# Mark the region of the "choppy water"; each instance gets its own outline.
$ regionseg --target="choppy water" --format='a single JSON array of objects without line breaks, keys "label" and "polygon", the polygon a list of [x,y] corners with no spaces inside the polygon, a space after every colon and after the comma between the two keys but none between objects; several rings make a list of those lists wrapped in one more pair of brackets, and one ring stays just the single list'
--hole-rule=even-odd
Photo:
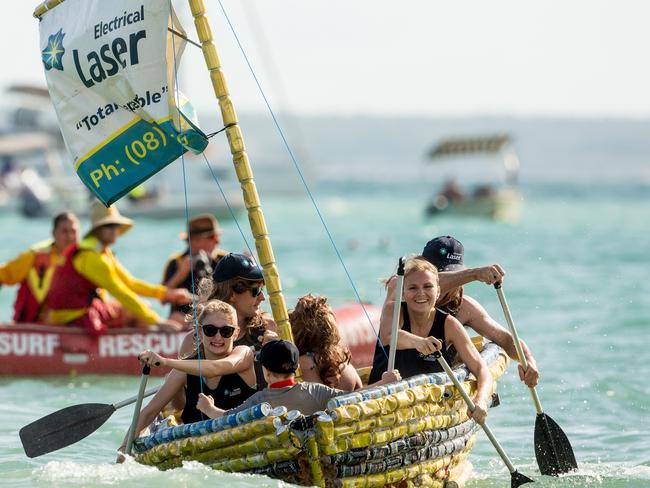
[{"label": "choppy water", "polygon": [[[538,475],[532,442],[535,413],[527,391],[520,385],[513,365],[498,386],[503,404],[489,414],[493,431],[520,470],[538,481],[537,486],[650,487],[650,474],[648,330],[650,319],[650,224],[649,184],[634,178],[612,184],[602,177],[597,184],[547,182],[525,186],[526,200],[522,222],[512,225],[476,220],[425,220],[421,213],[428,191],[423,184],[389,186],[387,174],[379,188],[367,189],[335,182],[320,193],[319,203],[362,298],[377,303],[384,297],[377,279],[388,274],[400,254],[419,250],[430,237],[450,232],[465,244],[467,265],[500,262],[507,270],[506,294],[520,333],[535,352],[542,376],[539,393],[546,412],[556,420],[570,438],[580,466],[579,473],[557,479]],[[92,436],[63,450],[32,460],[25,457],[18,439],[18,428],[66,405],[91,402],[111,403],[136,394],[138,378],[77,377],[50,379],[0,379],[0,470],[3,486],[205,486],[215,484],[236,487],[284,485],[266,478],[219,473],[194,464],[166,473],[132,463],[113,465],[114,455],[133,413],[127,408],[118,412]],[[354,299],[354,294],[306,197],[265,197],[265,211],[289,304],[306,291],[326,294],[337,304]],[[158,281],[164,259],[180,246],[175,236],[183,225],[181,220],[162,223],[141,221],[116,247],[120,259],[138,277]],[[509,476],[485,437],[481,435],[471,456],[474,472],[469,488],[507,486]],[[3,239],[0,243],[0,256],[3,260],[47,234],[48,224],[5,216],[0,218]],[[504,321],[494,289],[473,283],[466,291],[479,299],[498,320]],[[243,240],[232,222],[224,222],[224,248],[244,250]],[[9,318],[13,291],[5,288],[0,294],[1,318]],[[645,166],[638,165],[639,174],[647,174]]]}]

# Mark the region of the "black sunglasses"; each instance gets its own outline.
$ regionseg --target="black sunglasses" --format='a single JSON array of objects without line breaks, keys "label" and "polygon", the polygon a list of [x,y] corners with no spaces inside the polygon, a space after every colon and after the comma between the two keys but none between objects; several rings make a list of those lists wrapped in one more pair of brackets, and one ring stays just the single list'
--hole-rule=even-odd
[{"label": "black sunglasses", "polygon": [[249,289],[251,293],[252,297],[256,298],[257,297],[263,292],[263,286],[255,286],[257,287],[253,287],[249,288]]},{"label": "black sunglasses", "polygon": [[228,325],[218,326],[211,324],[203,324],[202,327],[203,334],[208,337],[213,337],[219,333],[223,338],[230,338],[233,334],[236,328]]}]

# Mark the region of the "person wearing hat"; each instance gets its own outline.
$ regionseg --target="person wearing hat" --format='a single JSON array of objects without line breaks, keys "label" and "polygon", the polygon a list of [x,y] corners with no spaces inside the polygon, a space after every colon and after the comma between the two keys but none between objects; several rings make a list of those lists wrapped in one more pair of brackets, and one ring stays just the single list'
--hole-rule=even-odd
[{"label": "person wearing hat", "polygon": [[[249,255],[234,253],[229,253],[219,260],[213,271],[212,280],[204,280],[201,284],[199,293],[201,297],[201,301],[215,299],[223,301],[233,306],[237,312],[238,326],[238,335],[235,341],[235,346],[243,345],[248,346],[258,352],[261,347],[264,337],[274,333],[277,329],[275,322],[261,310],[261,304],[265,299],[264,290],[264,280],[262,268]],[[181,356],[189,354],[195,347],[195,333],[189,333],[184,339],[179,352]],[[256,371],[259,388],[263,388],[266,384],[260,365],[256,363]]]},{"label": "person wearing hat", "polygon": [[[189,303],[192,297],[185,289],[173,289],[160,285],[154,285],[135,278],[122,266],[112,253],[110,246],[133,227],[133,221],[121,215],[115,206],[107,207],[97,201],[90,209],[91,228],[82,241],[68,248],[63,254],[65,262],[55,271],[47,301],[48,314],[47,321],[52,324],[64,324],[82,326],[92,335],[96,336],[102,334],[108,326],[124,326],[127,319],[132,326],[141,327],[157,324],[164,330],[180,330],[179,324],[161,318],[137,295],[156,298],[164,302]],[[106,293],[110,294],[117,302],[107,301]]]},{"label": "person wearing hat", "polygon": [[506,273],[500,265],[495,264],[474,268],[466,268],[463,262],[464,247],[458,240],[450,236],[439,236],[429,241],[423,249],[422,254],[427,260],[436,266],[439,272],[441,295],[448,291],[473,281],[479,281],[491,285],[502,282]]},{"label": "person wearing hat", "polygon": [[[179,238],[187,242],[187,248],[182,252],[171,256],[164,267],[162,284],[169,288],[183,288],[192,293],[197,292],[199,282],[204,278],[210,277],[217,263],[227,252],[219,248],[221,230],[217,220],[212,214],[202,214],[190,219],[187,231],[179,234]],[[183,324],[187,323],[186,316],[191,313],[191,306],[172,304],[169,318]],[[192,281],[192,276],[194,280],[194,287]]]},{"label": "person wearing hat", "polygon": [[[518,361],[518,357],[513,338],[510,332],[494,320],[477,300],[464,294],[463,285],[474,281],[478,281],[491,285],[502,282],[505,276],[505,272],[498,264],[494,264],[476,268],[466,268],[463,261],[464,257],[464,248],[461,242],[451,236],[439,236],[429,241],[425,246],[422,253],[423,257],[436,267],[439,272],[441,294],[436,304],[438,308],[452,315],[462,324],[471,328],[481,335],[502,347],[511,358]],[[537,385],[539,378],[539,374],[535,358],[525,342],[521,341],[522,347],[528,363],[528,368],[525,373],[519,364],[519,374],[521,379],[527,386],[532,387]]]},{"label": "person wearing hat", "polygon": [[52,239],[40,242],[33,245],[14,259],[6,263],[0,264],[0,285],[20,284],[15,301],[13,320],[17,323],[34,323],[43,321],[45,313],[45,303],[56,267],[61,263],[61,257],[65,249],[79,241],[79,220],[73,213],[65,212],[57,215],[53,220],[52,233]]},{"label": "person wearing hat", "polygon": [[449,349],[453,346],[456,350],[460,359],[476,379],[476,387],[473,399],[476,408],[470,416],[478,423],[483,423],[487,415],[487,405],[492,391],[493,379],[485,362],[473,345],[467,333],[457,319],[435,307],[440,294],[437,268],[422,256],[411,256],[404,261],[404,275],[402,297],[396,302],[395,295],[397,277],[394,275],[386,281],[386,297],[382,308],[379,326],[380,330],[375,350],[369,382],[374,381],[388,368],[393,321],[393,314],[395,307],[399,307],[395,356],[395,366],[405,378],[421,374],[428,374],[444,371],[433,355],[438,350],[450,365]]},{"label": "person wearing hat", "polygon": [[[326,410],[328,399],[347,392],[329,387],[320,383],[304,382],[298,383],[295,378],[295,373],[299,365],[299,352],[296,346],[288,341],[278,339],[266,342],[260,351],[256,361],[262,364],[264,375],[269,387],[252,395],[238,407],[226,411],[215,406],[212,398],[200,393],[197,408],[201,411],[212,418],[242,411],[260,403],[267,402],[273,407],[284,406],[289,410],[298,410],[304,415],[311,415],[317,411]],[[401,380],[400,373],[396,370],[384,373],[380,381],[370,386],[376,386]]]}]

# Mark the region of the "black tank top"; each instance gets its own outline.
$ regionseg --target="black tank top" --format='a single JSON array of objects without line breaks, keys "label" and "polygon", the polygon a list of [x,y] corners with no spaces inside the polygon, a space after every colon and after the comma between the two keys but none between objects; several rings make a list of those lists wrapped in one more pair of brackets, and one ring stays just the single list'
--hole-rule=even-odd
[{"label": "black tank top", "polygon": [[[265,329],[262,327],[257,327],[245,334],[240,338],[234,341],[234,347],[242,345],[250,347],[256,355],[260,350],[262,345],[257,338],[259,336],[263,336]],[[267,387],[267,383],[263,375],[262,366],[260,362],[256,360],[254,366],[258,390],[260,391]]]},{"label": "black tank top", "polygon": [[[423,357],[416,349],[402,349],[396,351],[395,364],[395,368],[398,369],[402,378],[408,378],[420,374],[425,374],[439,372],[443,371],[437,360],[432,356]],[[386,371],[388,366],[389,345],[383,346],[383,351],[379,339],[375,347],[375,351],[373,361],[373,365],[369,379],[369,384],[373,383],[380,380],[382,373]],[[445,330],[444,325],[448,314],[436,308],[436,313],[431,327],[427,337],[432,336],[438,339],[442,342],[442,355],[449,364],[450,360],[447,351],[447,344],[445,338]],[[402,303],[403,326],[401,330],[411,332],[410,318],[405,304]]]},{"label": "black tank top", "polygon": [[192,375],[187,374],[187,380],[185,391],[186,402],[181,418],[184,424],[200,421],[207,419],[196,407],[199,393],[201,393],[201,385],[203,394],[208,395],[213,397],[215,406],[222,409],[227,410],[241,405],[244,401],[257,392],[257,389],[248,385],[239,374],[234,373],[228,375],[222,376],[219,383],[215,389],[210,389],[202,378]]}]

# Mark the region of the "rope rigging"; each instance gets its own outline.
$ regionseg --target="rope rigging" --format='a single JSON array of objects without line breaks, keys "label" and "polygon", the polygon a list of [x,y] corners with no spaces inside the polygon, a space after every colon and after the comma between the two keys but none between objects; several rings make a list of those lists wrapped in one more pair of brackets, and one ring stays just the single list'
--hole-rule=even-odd
[{"label": "rope rigging", "polygon": [[[308,197],[316,213],[341,266],[354,293],[357,302],[361,307],[366,318],[367,323],[375,336],[376,340],[385,356],[389,357],[374,328],[368,312],[348,268],[311,190],[307,182],[302,169],[286,137],[263,89],[256,73],[222,2],[218,0],[221,9],[236,42],[242,54],[254,81],[273,122],[275,128],[290,158]],[[204,158],[213,178],[217,184],[232,217],[251,255],[252,250],[247,240],[222,187],[219,182],[207,156],[203,153]],[[185,161],[182,157],[186,212],[186,218],[189,223],[189,217],[187,209],[187,187],[185,179]],[[194,46],[200,47],[200,45],[170,27],[169,31],[173,33],[172,38],[176,35],[184,39]],[[226,130],[227,126],[219,130],[208,134],[206,137],[210,138]],[[176,63],[174,61],[174,71],[176,78],[176,90],[178,94],[178,85]]]}]

